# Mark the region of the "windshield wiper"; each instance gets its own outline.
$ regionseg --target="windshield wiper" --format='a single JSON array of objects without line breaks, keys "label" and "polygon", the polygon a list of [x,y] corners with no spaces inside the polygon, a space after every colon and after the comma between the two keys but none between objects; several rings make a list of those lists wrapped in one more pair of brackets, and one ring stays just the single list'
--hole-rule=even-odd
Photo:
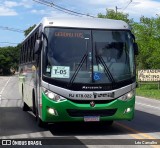
[{"label": "windshield wiper", "polygon": [[112,83],[115,83],[115,81],[110,71],[102,57],[98,54],[96,45],[96,41],[95,44],[95,53],[96,61],[98,62],[99,60],[99,64],[100,62],[103,66],[105,71],[106,76],[109,78]]},{"label": "windshield wiper", "polygon": [[68,87],[70,87],[73,83],[79,71],[84,63],[88,56],[88,51],[87,51],[82,58],[78,66],[70,80],[69,84],[68,82]]},{"label": "windshield wiper", "polygon": [[86,67],[87,65],[88,50],[88,42],[89,38],[87,37],[85,38],[86,42],[86,52],[82,58],[78,66],[75,71],[68,84],[68,87],[70,87],[73,83],[77,75],[85,61],[86,59]]}]

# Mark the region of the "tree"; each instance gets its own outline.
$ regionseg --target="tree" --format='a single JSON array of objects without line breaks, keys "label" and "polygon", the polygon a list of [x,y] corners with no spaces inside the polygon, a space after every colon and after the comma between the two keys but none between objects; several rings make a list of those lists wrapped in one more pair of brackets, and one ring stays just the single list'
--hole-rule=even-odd
[{"label": "tree", "polygon": [[159,69],[160,67],[160,53],[159,55],[160,44],[159,39],[160,41],[160,18],[149,18],[142,16],[140,19],[140,23],[135,23],[133,26],[134,33],[136,37],[136,40],[139,46],[139,55],[137,59],[137,67],[140,69]]},{"label": "tree", "polygon": [[110,9],[106,9],[106,14],[99,13],[98,16],[100,18],[114,19],[118,20],[122,20],[131,25],[134,23],[133,19],[129,19],[129,14],[126,14],[122,12],[115,12],[114,10]]},{"label": "tree", "polygon": [[25,30],[24,33],[25,37],[31,32],[36,25],[34,23],[34,25]]},{"label": "tree", "polygon": [[11,68],[16,70],[18,69],[19,57],[19,50],[21,45],[19,44],[18,46],[14,47],[9,46],[7,47],[1,47],[0,50],[0,70],[3,70],[3,74],[5,74],[6,75],[11,73],[10,68],[11,70]]}]

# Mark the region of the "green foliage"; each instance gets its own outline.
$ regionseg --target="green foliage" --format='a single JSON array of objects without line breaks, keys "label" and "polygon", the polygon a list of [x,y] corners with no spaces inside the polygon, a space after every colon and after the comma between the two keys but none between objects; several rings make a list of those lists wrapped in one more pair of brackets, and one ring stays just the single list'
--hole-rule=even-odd
[{"label": "green foliage", "polygon": [[155,82],[150,84],[148,83],[143,83],[138,85],[140,86],[138,86],[140,90],[151,90],[158,89],[158,84],[159,86],[158,82]]},{"label": "green foliage", "polygon": [[129,14],[126,14],[122,12],[115,12],[114,10],[110,9],[106,9],[106,14],[105,15],[100,13],[98,15],[99,18],[106,18],[111,19],[122,20],[131,25],[133,23],[133,19],[129,19],[128,16],[129,18]]},{"label": "green foliage", "polygon": [[[136,95],[139,96],[143,96],[149,98],[160,99],[160,90],[156,89],[158,88],[154,89],[150,90],[152,91],[148,91],[151,89],[137,88],[136,91]],[[148,86],[148,88],[149,88],[149,87]]]},{"label": "green foliage", "polygon": [[19,59],[19,55],[20,45],[19,45],[15,47],[8,46],[10,47],[1,47],[0,50],[0,69],[3,69],[3,74],[10,74],[10,70],[11,68],[17,70],[18,68]]},{"label": "green foliage", "polygon": [[34,25],[25,30],[24,33],[25,37],[31,32],[36,25],[34,23]]},{"label": "green foliage", "polygon": [[142,16],[140,19],[140,23],[136,23],[133,25],[134,31],[138,45],[139,45],[139,50],[140,52],[138,57],[137,58],[137,65],[138,69],[160,69],[160,56],[159,52],[160,48],[160,24],[160,18],[149,18]]}]

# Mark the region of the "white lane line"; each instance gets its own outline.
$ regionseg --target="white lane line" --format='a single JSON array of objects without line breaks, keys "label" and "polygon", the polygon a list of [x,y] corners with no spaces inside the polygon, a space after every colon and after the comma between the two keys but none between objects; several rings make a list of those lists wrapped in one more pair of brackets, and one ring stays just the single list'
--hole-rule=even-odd
[{"label": "white lane line", "polygon": [[11,78],[10,76],[9,78],[4,86],[0,92],[0,103],[1,105],[2,94],[4,90],[8,84]]},{"label": "white lane line", "polygon": [[149,107],[155,109],[160,110],[160,107],[156,107],[151,105],[141,103],[137,103],[136,101],[136,104],[143,106]]},{"label": "white lane line", "polygon": [[2,94],[5,88],[8,84],[11,78],[10,76],[9,78],[4,86],[1,91],[0,94]]},{"label": "white lane line", "polygon": [[[0,139],[11,139],[22,138],[20,139],[25,138],[33,138],[38,137],[36,138],[47,137],[54,137],[50,131],[43,131],[41,132],[36,132],[24,134],[20,134],[5,136],[0,136]],[[57,135],[56,137],[58,137]]]}]

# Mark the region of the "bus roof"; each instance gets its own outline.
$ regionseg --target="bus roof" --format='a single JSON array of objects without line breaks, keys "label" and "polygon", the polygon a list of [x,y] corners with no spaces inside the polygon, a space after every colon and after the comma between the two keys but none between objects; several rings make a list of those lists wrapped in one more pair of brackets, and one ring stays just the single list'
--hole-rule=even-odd
[{"label": "bus roof", "polygon": [[23,41],[23,42],[29,37],[31,33],[35,31],[40,24],[42,24],[42,27],[57,27],[74,28],[80,28],[97,29],[105,29],[122,30],[130,30],[130,26],[125,22],[121,20],[106,19],[100,18],[92,18],[76,17],[62,18],[44,17],[39,24],[37,24],[35,28],[29,33]]},{"label": "bus roof", "polygon": [[130,28],[128,24],[123,21],[119,20],[108,19],[96,18],[82,18],[84,17],[79,18],[75,17],[77,18],[56,18],[47,17],[43,18],[41,22],[43,25],[43,27],[48,26],[62,27],[77,28],[83,28],[100,29],[123,29],[130,30]]}]

